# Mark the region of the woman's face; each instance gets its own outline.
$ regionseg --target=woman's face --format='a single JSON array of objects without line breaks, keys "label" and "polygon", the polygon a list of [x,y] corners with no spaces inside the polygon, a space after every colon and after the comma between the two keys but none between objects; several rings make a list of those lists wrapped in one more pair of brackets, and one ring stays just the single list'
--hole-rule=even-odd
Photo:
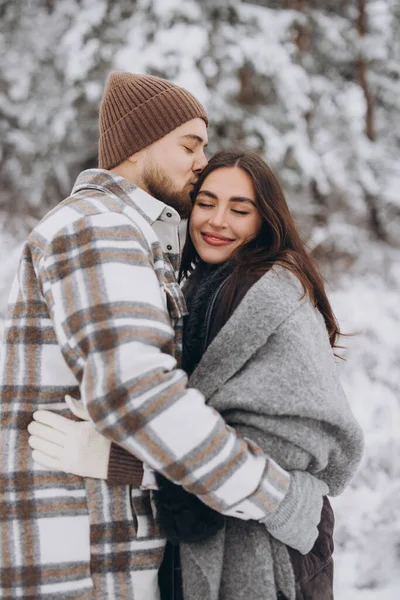
[{"label": "woman's face", "polygon": [[215,264],[224,262],[231,257],[235,250],[255,238],[261,229],[262,219],[257,207],[255,193],[252,181],[249,175],[239,167],[224,167],[211,172],[204,181],[199,191],[191,214],[189,232],[197,253],[204,262]]}]

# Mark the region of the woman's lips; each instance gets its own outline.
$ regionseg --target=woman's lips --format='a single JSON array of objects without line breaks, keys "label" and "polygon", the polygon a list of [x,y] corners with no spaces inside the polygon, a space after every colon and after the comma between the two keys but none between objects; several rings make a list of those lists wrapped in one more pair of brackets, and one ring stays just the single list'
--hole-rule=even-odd
[{"label": "woman's lips", "polygon": [[205,233],[201,233],[201,235],[204,241],[208,244],[212,246],[226,246],[232,243],[234,240],[225,237],[218,234]]}]

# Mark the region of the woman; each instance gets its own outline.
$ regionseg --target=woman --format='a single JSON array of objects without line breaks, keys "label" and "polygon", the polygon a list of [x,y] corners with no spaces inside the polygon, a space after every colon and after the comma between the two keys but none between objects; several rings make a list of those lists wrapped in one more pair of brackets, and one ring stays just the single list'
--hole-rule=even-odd
[{"label": "woman", "polygon": [[[338,406],[325,407],[333,412],[332,416],[324,415],[326,394],[339,401],[347,414],[345,401],[336,377],[330,346],[335,348],[339,332],[321,277],[299,236],[277,179],[259,156],[252,152],[226,151],[217,154],[205,169],[193,193],[195,199],[189,225],[189,234],[183,253],[180,276],[186,278],[185,292],[189,312],[184,331],[183,367],[191,376],[190,384],[201,388],[208,400],[239,433],[255,441],[284,467],[313,469],[312,462],[317,461],[319,452],[311,449],[311,445],[320,444],[320,452],[329,437]],[[333,574],[332,553],[333,513],[326,498],[320,525],[320,534],[312,552],[305,556],[289,549],[296,578],[296,598],[322,600],[333,597],[332,584]],[[204,572],[217,557],[215,537],[212,544],[182,544],[183,576],[202,561]],[[242,557],[226,569],[228,581],[224,580],[223,567],[219,574],[223,582],[223,597],[237,598],[237,584],[251,598],[262,598],[254,590],[254,580],[248,591],[236,574],[246,568]],[[225,558],[234,545],[233,538],[246,540],[245,531],[256,525],[229,520],[229,531],[217,532],[216,537],[229,533],[233,541],[225,540]],[[306,441],[307,435],[313,436],[313,427],[327,427],[320,440]],[[354,460],[360,454],[359,438],[353,440]],[[336,476],[341,478],[350,465],[345,467],[343,457]],[[329,475],[326,479],[332,494],[339,491]],[[301,439],[300,447],[309,455],[307,459],[292,446]],[[329,459],[323,471],[329,472]],[[166,501],[172,503],[170,490]],[[188,580],[184,588],[191,588]],[[174,539],[173,530],[168,537]]]},{"label": "woman", "polygon": [[[194,204],[181,266],[181,276],[186,278],[185,291],[189,312],[185,325],[183,366],[191,376],[190,384],[203,392],[209,402],[239,434],[254,441],[286,469],[307,471],[328,483],[331,495],[340,493],[353,475],[362,451],[362,434],[351,413],[337,377],[332,348],[336,348],[339,331],[319,273],[300,238],[277,180],[263,160],[254,152],[222,151],[212,158],[193,191]],[[259,523],[220,517],[205,509],[197,499],[159,478],[161,485],[158,499],[161,521],[173,540],[183,541],[180,547],[184,600],[203,599],[276,598],[326,600],[332,598],[332,534],[333,518],[329,503],[325,500],[320,529],[320,535],[312,552],[304,557],[280,543]]]}]

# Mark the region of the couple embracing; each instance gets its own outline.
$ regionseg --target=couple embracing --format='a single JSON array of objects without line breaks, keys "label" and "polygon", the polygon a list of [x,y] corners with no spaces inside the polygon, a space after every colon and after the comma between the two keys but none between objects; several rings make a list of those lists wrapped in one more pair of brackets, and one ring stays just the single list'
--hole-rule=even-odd
[{"label": "couple embracing", "polygon": [[[317,268],[301,240],[276,176],[254,151],[221,150],[206,164],[208,116],[199,102],[184,89],[157,77],[112,73],[107,83],[100,111],[99,168],[81,172],[69,197],[48,213],[27,238],[10,295],[1,357],[0,438],[0,588],[2,598],[126,600],[240,600],[331,600],[333,512],[326,496],[340,493],[353,475],[362,454],[362,435],[338,380],[334,353],[340,333]],[[189,222],[181,260],[182,218]]]}]

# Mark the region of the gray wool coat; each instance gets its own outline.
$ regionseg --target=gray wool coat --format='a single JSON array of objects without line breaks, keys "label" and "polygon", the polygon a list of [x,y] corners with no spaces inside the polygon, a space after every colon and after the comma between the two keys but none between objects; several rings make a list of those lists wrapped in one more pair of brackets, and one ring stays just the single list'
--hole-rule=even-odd
[{"label": "gray wool coat", "polygon": [[[209,402],[239,434],[254,441],[286,470],[305,470],[326,482],[332,496],[341,493],[354,474],[362,455],[363,441],[362,432],[352,413],[338,378],[335,361],[323,318],[307,297],[296,277],[283,267],[275,267],[253,285],[231,317],[210,345],[190,380],[190,385],[200,390]],[[287,547],[271,536],[263,524],[227,518],[225,528],[204,542],[181,545],[182,576],[185,600],[276,600],[278,590],[290,600],[295,599],[295,583]]]}]

